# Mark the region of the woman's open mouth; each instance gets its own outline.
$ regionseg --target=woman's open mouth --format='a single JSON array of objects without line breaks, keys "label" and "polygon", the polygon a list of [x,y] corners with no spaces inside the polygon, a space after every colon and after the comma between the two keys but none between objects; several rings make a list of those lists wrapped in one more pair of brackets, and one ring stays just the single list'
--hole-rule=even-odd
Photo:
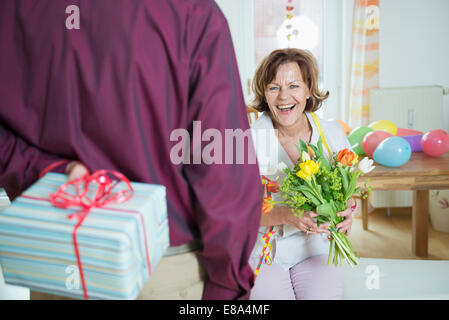
[{"label": "woman's open mouth", "polygon": [[297,105],[295,104],[291,104],[287,105],[280,105],[276,106],[280,113],[283,114],[287,114],[291,112],[294,108]]}]

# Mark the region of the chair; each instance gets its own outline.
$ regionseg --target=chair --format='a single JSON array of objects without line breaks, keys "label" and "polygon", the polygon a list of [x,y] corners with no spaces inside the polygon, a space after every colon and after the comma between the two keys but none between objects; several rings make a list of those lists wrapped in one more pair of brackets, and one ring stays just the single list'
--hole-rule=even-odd
[{"label": "chair", "polygon": [[[257,110],[251,107],[247,106],[247,111],[248,119],[250,124],[258,119],[259,113]],[[254,116],[253,118],[252,116],[253,114]],[[253,119],[254,118],[254,121]]]}]

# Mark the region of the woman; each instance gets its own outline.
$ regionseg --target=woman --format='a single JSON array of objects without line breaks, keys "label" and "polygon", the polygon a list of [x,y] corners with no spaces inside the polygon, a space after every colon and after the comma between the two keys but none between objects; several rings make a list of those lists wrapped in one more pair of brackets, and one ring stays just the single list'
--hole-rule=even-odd
[{"label": "woman", "polygon": [[[323,101],[328,97],[329,93],[323,93],[318,90],[318,69],[316,61],[312,54],[306,51],[297,49],[281,49],[273,52],[263,60],[256,72],[253,84],[255,95],[253,107],[263,113],[251,127],[255,143],[258,161],[261,173],[271,180],[282,181],[286,174],[279,170],[273,170],[278,164],[283,163],[292,169],[300,156],[295,144],[299,145],[300,139],[316,144],[320,135],[316,121],[318,121],[331,153],[351,147],[341,127],[330,122],[320,120],[311,114],[320,108]],[[249,262],[255,269],[259,261],[264,245],[263,235],[268,231],[269,226],[274,225],[276,231],[270,239],[272,265],[262,265],[249,299],[342,299],[342,271],[334,266],[328,266],[327,262],[329,247],[327,224],[318,226],[314,218],[318,215],[313,212],[304,212],[300,218],[295,217],[287,206],[275,206],[271,212],[262,216],[258,238]],[[348,210],[338,213],[346,218],[338,226],[340,232],[350,233],[352,222],[352,209],[348,206]],[[272,194],[274,200],[280,200],[281,194]]]}]

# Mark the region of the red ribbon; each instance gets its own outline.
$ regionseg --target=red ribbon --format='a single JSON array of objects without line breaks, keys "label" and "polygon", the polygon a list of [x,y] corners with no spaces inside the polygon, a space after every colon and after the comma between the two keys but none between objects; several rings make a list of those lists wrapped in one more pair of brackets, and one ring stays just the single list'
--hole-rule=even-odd
[{"label": "red ribbon", "polygon": [[[122,203],[128,201],[132,196],[134,191],[129,180],[122,174],[116,171],[103,170],[99,170],[90,175],[87,174],[81,178],[75,179],[68,182],[60,187],[55,194],[49,193],[50,202],[54,205],[61,208],[67,208],[71,206],[78,206],[83,208],[76,213],[69,215],[68,219],[77,219],[78,221],[72,232],[74,247],[85,299],[88,299],[87,290],[81,260],[76,234],[83,222],[89,214],[92,208],[101,208],[113,203]],[[149,274],[151,274],[151,269],[147,244],[147,239],[142,215],[139,211],[122,210],[114,208],[106,208],[110,210],[134,213],[139,215],[142,223],[143,229],[146,253],[146,258],[148,266]],[[92,183],[97,184],[98,188],[93,198],[89,198],[88,192]],[[113,189],[123,181],[127,188],[114,192]],[[75,194],[66,192],[70,186],[75,186]],[[42,200],[47,200],[28,196],[24,197]],[[117,179],[111,179],[108,175],[112,176]]]},{"label": "red ribbon", "polygon": [[[271,246],[269,246],[270,237],[277,231],[274,229],[274,225],[272,225],[267,233],[262,236],[265,242],[261,257],[259,263],[256,268],[255,273],[255,278],[257,278],[259,271],[264,260],[265,262],[269,259],[269,255],[271,251]],[[262,184],[263,192],[263,199],[271,199],[271,193],[279,193],[279,184],[277,181],[273,181],[269,179],[264,175],[262,175],[262,179],[266,181]],[[266,253],[267,246],[270,250]]]},{"label": "red ribbon", "polygon": [[40,172],[39,177],[40,178],[44,176],[44,175],[52,170],[57,167],[63,164],[65,164],[69,162],[69,160],[62,160],[55,162],[49,165]]}]

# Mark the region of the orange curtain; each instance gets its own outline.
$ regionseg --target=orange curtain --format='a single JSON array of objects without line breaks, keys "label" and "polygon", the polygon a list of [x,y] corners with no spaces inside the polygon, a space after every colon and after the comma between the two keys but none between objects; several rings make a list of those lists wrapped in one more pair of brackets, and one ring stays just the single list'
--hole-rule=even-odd
[{"label": "orange curtain", "polygon": [[370,109],[369,102],[369,92],[371,88],[375,88],[379,86],[379,0],[356,0],[354,6],[352,46],[352,51],[349,93],[348,123],[351,128],[368,125]]}]

